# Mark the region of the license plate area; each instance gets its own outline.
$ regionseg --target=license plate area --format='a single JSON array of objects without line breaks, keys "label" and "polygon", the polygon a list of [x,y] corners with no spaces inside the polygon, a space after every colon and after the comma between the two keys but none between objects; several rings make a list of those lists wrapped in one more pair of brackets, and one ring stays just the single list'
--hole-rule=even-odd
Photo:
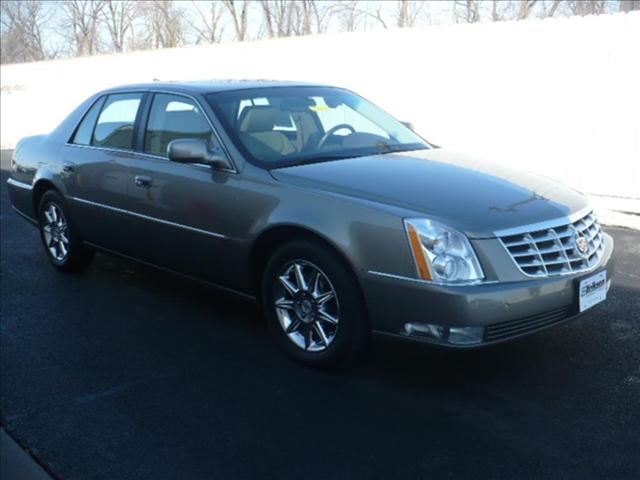
[{"label": "license plate area", "polygon": [[600,303],[606,299],[607,289],[607,270],[602,270],[597,273],[584,278],[580,279],[578,285],[578,300],[579,312],[585,311]]}]

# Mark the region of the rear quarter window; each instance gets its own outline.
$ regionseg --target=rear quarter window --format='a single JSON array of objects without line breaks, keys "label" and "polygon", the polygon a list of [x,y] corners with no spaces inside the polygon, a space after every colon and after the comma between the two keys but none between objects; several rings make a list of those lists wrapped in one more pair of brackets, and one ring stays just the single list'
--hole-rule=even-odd
[{"label": "rear quarter window", "polygon": [[76,130],[71,140],[71,143],[79,145],[91,145],[91,138],[96,121],[105,99],[105,97],[101,97],[95,102],[87,112]]}]

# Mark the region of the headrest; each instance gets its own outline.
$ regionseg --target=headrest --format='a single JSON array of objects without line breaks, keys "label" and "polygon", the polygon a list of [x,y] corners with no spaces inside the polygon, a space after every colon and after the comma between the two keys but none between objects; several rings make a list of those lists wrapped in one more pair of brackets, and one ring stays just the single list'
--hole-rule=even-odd
[{"label": "headrest", "polygon": [[256,106],[252,107],[246,107],[243,113],[240,125],[240,131],[244,133],[250,133],[272,131],[281,112],[272,106]]}]

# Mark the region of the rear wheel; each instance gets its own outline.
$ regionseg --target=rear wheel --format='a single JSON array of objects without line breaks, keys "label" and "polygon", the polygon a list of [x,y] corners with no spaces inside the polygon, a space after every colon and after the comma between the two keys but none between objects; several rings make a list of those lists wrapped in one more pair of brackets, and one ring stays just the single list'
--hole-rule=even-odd
[{"label": "rear wheel", "polygon": [[86,268],[92,260],[94,252],[82,243],[72,221],[70,214],[62,197],[58,192],[49,189],[42,197],[39,204],[38,215],[41,237],[47,255],[50,261],[57,269],[67,272],[79,272]]},{"label": "rear wheel", "polygon": [[277,343],[290,355],[301,362],[316,366],[335,366],[355,358],[367,346],[368,330],[361,294],[354,275],[341,257],[319,242],[307,240],[297,240],[285,244],[274,253],[266,267],[263,280],[263,295],[264,309],[270,329]]}]

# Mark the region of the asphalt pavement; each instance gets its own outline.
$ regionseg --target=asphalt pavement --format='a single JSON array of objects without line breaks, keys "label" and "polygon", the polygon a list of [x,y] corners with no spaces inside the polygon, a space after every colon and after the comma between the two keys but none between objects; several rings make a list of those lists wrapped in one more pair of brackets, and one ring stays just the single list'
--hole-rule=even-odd
[{"label": "asphalt pavement", "polygon": [[69,479],[285,479],[556,478],[638,478],[640,467],[640,231],[608,228],[616,242],[617,272],[606,303],[573,322],[512,343],[476,351],[450,351],[377,339],[365,361],[346,372],[332,373],[305,368],[286,359],[272,343],[254,305],[190,281],[102,253],[85,274],[67,275],[54,271],[45,257],[36,230],[10,209],[6,190],[7,162],[3,158],[1,191],[0,416],[4,429],[54,477]]}]

